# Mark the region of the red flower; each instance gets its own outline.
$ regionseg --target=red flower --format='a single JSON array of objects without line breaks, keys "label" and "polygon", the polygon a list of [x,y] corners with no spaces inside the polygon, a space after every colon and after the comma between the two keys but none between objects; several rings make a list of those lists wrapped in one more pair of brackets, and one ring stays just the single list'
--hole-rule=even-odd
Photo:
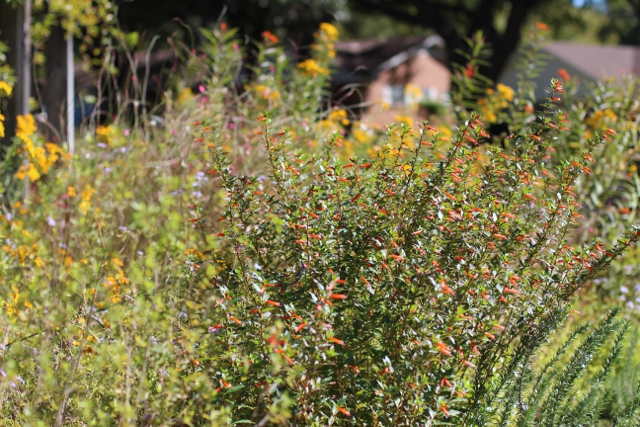
[{"label": "red flower", "polygon": [[569,80],[571,76],[570,75],[566,69],[562,68],[557,71],[559,77],[564,80]]},{"label": "red flower", "polygon": [[271,43],[274,44],[278,43],[279,39],[277,39],[279,38],[269,31],[263,31],[261,34],[263,38]]},{"label": "red flower", "polygon": [[547,24],[540,22],[536,22],[535,25],[538,30],[542,31],[546,31],[549,29]]},{"label": "red flower", "polygon": [[469,64],[466,68],[465,71],[465,76],[469,78],[473,78],[475,75],[475,68]]}]

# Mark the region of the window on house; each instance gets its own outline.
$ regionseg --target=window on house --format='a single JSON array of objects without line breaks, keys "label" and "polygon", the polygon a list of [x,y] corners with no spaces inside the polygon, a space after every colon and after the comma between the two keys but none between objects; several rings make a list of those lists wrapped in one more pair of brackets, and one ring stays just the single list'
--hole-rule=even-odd
[{"label": "window on house", "polygon": [[393,105],[400,106],[405,104],[404,85],[384,85],[382,92],[382,101],[388,104]]}]

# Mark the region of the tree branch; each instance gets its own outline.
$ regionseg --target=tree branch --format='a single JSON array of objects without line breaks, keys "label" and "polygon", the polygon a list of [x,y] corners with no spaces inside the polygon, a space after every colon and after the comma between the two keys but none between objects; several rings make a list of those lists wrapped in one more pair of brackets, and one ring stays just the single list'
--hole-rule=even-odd
[{"label": "tree branch", "polygon": [[[445,3],[439,0],[352,0],[362,7],[377,11],[397,20],[416,25],[431,28],[445,40],[450,66],[457,63],[463,65],[465,58],[458,52],[466,49],[465,39],[473,37],[477,31],[482,30],[486,40],[493,50],[489,65],[480,71],[487,77],[494,81],[498,78],[511,54],[516,50],[521,38],[521,28],[533,8],[550,0],[479,0],[473,9],[465,6],[461,0],[454,3]],[[495,16],[501,5],[510,1],[511,8],[504,32],[499,33],[495,26]],[[416,9],[415,13],[408,11],[409,5]],[[461,22],[459,18],[461,13],[466,19]]]},{"label": "tree branch", "polygon": [[446,4],[436,1],[402,1],[392,3],[394,4],[410,4],[415,6],[418,10],[417,14],[408,13],[393,6],[391,2],[384,1],[364,0],[355,0],[356,3],[368,8],[376,10],[392,18],[403,21],[407,23],[432,28],[442,37],[447,41],[453,37],[460,37],[452,21],[443,14],[443,11],[454,11],[469,14],[473,12],[466,8],[460,8],[453,5]]},{"label": "tree branch", "polygon": [[498,79],[508,60],[512,53],[516,50],[521,38],[521,28],[529,14],[533,8],[549,0],[511,0],[511,11],[508,18],[506,28],[502,34],[495,33],[494,36],[487,40],[491,44],[492,50],[492,54],[490,60],[491,64],[491,68],[485,71],[487,77],[494,81]]}]

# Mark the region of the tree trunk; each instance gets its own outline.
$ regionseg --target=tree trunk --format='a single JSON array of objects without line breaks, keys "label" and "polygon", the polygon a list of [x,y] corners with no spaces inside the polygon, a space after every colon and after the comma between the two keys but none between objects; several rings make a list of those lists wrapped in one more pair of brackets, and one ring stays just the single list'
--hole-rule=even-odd
[{"label": "tree trunk", "polygon": [[66,42],[64,29],[59,25],[52,27],[50,36],[45,46],[45,60],[46,77],[42,94],[42,99],[45,110],[47,114],[47,120],[50,126],[46,130],[52,140],[60,142],[65,129],[66,117],[65,101],[66,99],[66,75],[67,71],[66,60]]},{"label": "tree trunk", "polygon": [[29,113],[28,104],[31,85],[31,49],[30,34],[31,12],[31,0],[26,0],[21,4],[11,6],[5,0],[0,0],[0,38],[10,47],[7,56],[8,65],[13,69],[16,74],[17,79],[12,96],[10,97],[8,109],[4,112],[5,118],[5,137],[0,141],[0,145],[9,145],[16,131],[16,116]]}]

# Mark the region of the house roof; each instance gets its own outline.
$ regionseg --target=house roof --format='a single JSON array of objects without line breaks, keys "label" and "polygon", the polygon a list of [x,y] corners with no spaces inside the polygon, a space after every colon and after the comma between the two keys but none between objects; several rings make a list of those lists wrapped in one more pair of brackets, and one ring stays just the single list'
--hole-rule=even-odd
[{"label": "house roof", "polygon": [[444,45],[443,40],[438,36],[425,37],[421,36],[413,36],[404,38],[343,41],[335,43],[336,53],[335,64],[338,68],[337,77],[347,78],[365,80],[375,77],[381,71],[395,67],[422,51],[427,51],[442,61],[444,57],[440,53]]},{"label": "house roof", "polygon": [[610,77],[619,76],[630,73],[637,74],[640,69],[640,47],[630,46],[600,45],[586,45],[568,42],[552,42],[544,47],[543,51],[564,62],[571,67],[577,70],[583,74],[595,80]]}]

